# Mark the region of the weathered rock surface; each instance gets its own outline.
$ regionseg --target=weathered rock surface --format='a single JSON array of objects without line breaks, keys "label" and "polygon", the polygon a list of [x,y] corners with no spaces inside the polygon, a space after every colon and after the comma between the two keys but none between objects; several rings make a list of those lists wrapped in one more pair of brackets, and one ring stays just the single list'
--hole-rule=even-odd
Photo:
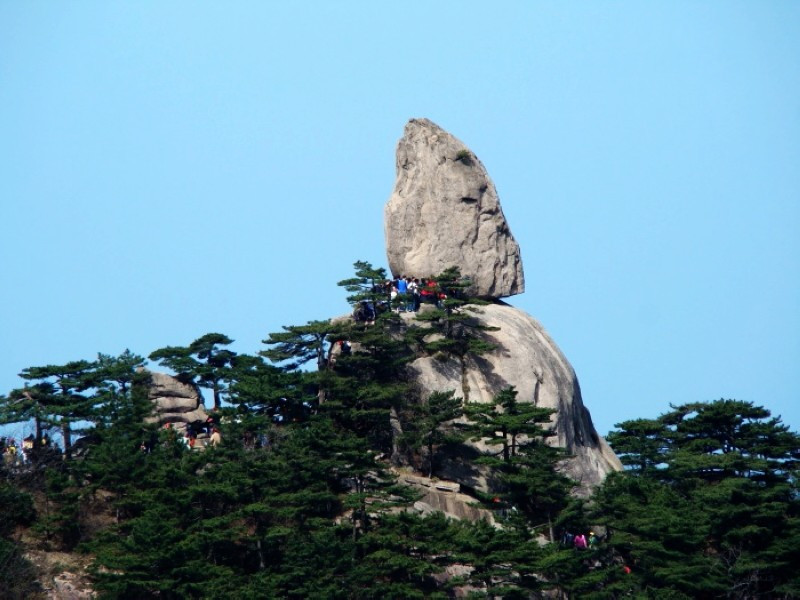
[{"label": "weathered rock surface", "polygon": [[[501,329],[485,332],[486,339],[498,347],[494,350],[479,357],[466,358],[463,364],[457,360],[425,357],[414,360],[410,368],[424,398],[432,392],[453,390],[467,402],[490,402],[500,390],[510,385],[515,386],[520,401],[534,402],[537,406],[555,409],[552,421],[556,434],[550,442],[565,448],[574,456],[564,463],[564,470],[580,484],[580,488],[585,492],[600,483],[609,472],[622,469],[621,463],[602,437],[597,434],[588,411],[583,404],[577,377],[571,365],[537,320],[520,310],[502,302],[481,307],[475,318],[481,324]],[[469,460],[455,458],[446,462],[440,475],[474,488],[486,489],[485,473],[471,465]]]},{"label": "weathered rock surface", "polygon": [[503,214],[495,187],[480,161],[463,143],[427,119],[412,119],[406,126],[396,154],[397,176],[393,192],[385,208],[385,233],[389,267],[394,276],[407,275],[417,277],[435,276],[454,265],[473,280],[473,295],[488,298],[500,298],[522,293],[524,289],[524,279],[519,247],[513,237]]},{"label": "weathered rock surface", "polygon": [[423,476],[404,473],[398,475],[398,481],[415,489],[421,493],[421,497],[414,505],[415,510],[423,514],[429,514],[433,512],[441,512],[452,518],[474,521],[484,519],[491,523],[495,522],[494,515],[491,511],[478,507],[474,497],[461,493],[459,483],[443,480],[434,480]]},{"label": "weathered rock surface", "polygon": [[168,423],[191,423],[198,420],[205,421],[208,416],[205,411],[200,390],[195,386],[184,383],[172,376],[163,373],[151,372],[151,381],[149,393],[149,398],[155,405],[155,415],[151,419],[161,425]]}]

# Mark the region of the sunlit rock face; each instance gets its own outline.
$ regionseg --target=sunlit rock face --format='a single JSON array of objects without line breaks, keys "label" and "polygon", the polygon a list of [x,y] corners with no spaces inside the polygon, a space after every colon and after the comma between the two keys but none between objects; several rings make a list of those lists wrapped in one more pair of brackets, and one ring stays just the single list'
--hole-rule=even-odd
[{"label": "sunlit rock face", "polygon": [[519,247],[512,234],[503,214],[495,187],[478,158],[460,141],[427,119],[413,119],[406,125],[404,135],[398,144],[396,156],[397,174],[393,192],[385,207],[384,224],[389,267],[394,276],[407,275],[421,278],[439,274],[449,267],[457,266],[472,279],[472,295],[487,298],[500,298],[522,293],[524,289],[524,279]]},{"label": "sunlit rock face", "polygon": [[[577,482],[581,491],[586,492],[600,483],[609,472],[623,469],[621,463],[603,438],[597,434],[588,411],[583,403],[577,377],[569,362],[538,321],[523,311],[503,303],[482,306],[474,317],[477,324],[500,329],[483,333],[487,341],[495,345],[496,349],[480,356],[460,359],[439,357],[421,357],[411,363],[410,370],[423,399],[432,392],[452,390],[466,401],[490,403],[501,390],[513,385],[518,393],[517,400],[555,410],[551,421],[555,434],[549,442],[565,448],[572,457],[563,463],[563,470]],[[455,456],[445,462],[441,476],[478,489],[486,488],[486,471],[474,468],[470,461]],[[471,444],[477,450],[487,450],[481,444]]]}]

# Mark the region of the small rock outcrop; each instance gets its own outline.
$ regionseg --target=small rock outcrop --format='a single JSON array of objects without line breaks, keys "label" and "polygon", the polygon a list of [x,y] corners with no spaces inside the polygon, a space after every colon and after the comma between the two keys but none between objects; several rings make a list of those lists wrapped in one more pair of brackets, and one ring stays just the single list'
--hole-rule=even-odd
[{"label": "small rock outcrop", "polygon": [[151,372],[151,377],[149,397],[155,406],[155,413],[151,420],[161,425],[169,423],[184,424],[192,423],[199,420],[205,422],[208,416],[203,405],[202,396],[199,390],[196,386],[182,382],[175,377],[163,373]]},{"label": "small rock outcrop", "polygon": [[404,134],[398,145],[396,158],[397,174],[393,192],[385,208],[385,234],[389,267],[394,276],[407,275],[421,277],[436,275],[453,266],[458,266],[472,281],[471,295],[487,298],[502,298],[524,292],[524,279],[519,246],[513,237],[503,214],[495,187],[481,162],[463,143],[427,119],[413,119],[406,125]]},{"label": "small rock outcrop", "polygon": [[476,521],[483,519],[493,524],[495,523],[494,513],[477,505],[474,497],[461,493],[460,486],[457,482],[442,480],[435,480],[427,477],[405,473],[398,473],[398,480],[402,483],[417,490],[420,494],[420,498],[414,503],[414,509],[418,512],[426,515],[435,512],[441,512],[454,519]]}]

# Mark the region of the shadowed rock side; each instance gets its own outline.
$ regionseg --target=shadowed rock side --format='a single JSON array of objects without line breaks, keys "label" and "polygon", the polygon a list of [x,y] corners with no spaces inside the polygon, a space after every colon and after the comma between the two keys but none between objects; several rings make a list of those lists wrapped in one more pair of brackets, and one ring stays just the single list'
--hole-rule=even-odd
[{"label": "shadowed rock side", "polygon": [[406,125],[404,135],[398,144],[396,158],[397,174],[394,190],[385,208],[384,223],[389,268],[396,277],[405,274],[417,277],[426,277],[438,274],[455,265],[473,280],[472,294],[483,298],[498,298],[524,293],[524,279],[519,247],[513,237],[503,214],[495,187],[480,161],[463,143],[427,119],[413,119]]},{"label": "shadowed rock side", "polygon": [[[602,437],[597,434],[588,411],[583,405],[579,384],[573,368],[537,320],[517,308],[501,303],[480,307],[476,320],[485,326],[500,327],[499,331],[485,332],[486,339],[497,346],[495,350],[477,358],[468,358],[463,365],[455,359],[443,360],[431,357],[418,358],[410,366],[423,398],[432,392],[453,390],[467,402],[490,402],[501,389],[510,385],[515,386],[520,401],[534,402],[537,406],[556,409],[552,418],[556,434],[551,440],[552,444],[565,447],[573,457],[564,462],[563,469],[580,484],[580,490],[584,492],[599,484],[609,472],[623,469],[621,463]],[[476,488],[485,488],[485,474],[471,466],[467,451],[466,456],[446,461],[442,476]]]}]

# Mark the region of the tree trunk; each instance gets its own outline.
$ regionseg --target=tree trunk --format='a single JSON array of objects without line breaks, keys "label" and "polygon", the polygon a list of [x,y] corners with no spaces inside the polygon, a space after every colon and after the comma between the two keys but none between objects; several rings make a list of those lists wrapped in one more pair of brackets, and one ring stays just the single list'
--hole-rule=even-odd
[{"label": "tree trunk", "polygon": [[41,447],[42,433],[42,426],[40,417],[37,414],[34,418],[35,428],[35,438],[34,447],[38,449]]},{"label": "tree trunk", "polygon": [[399,440],[403,433],[402,427],[396,407],[392,406],[389,413],[390,426],[392,434],[392,442],[391,461],[396,467],[404,463],[400,448],[400,444]]},{"label": "tree trunk", "polygon": [[213,392],[214,410],[217,411],[221,408],[221,397],[218,382],[215,381],[213,387]]},{"label": "tree trunk", "polygon": [[71,430],[69,422],[62,422],[61,426],[64,448],[64,458],[71,458]]},{"label": "tree trunk", "polygon": [[262,546],[262,542],[260,538],[257,541],[257,546],[259,558],[259,569],[262,570],[266,568],[265,561]]}]

